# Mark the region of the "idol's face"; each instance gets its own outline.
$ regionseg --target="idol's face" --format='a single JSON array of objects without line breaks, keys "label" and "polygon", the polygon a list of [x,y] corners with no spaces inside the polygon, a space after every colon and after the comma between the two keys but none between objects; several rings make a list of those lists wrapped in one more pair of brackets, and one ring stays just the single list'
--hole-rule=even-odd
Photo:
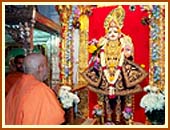
[{"label": "idol's face", "polygon": [[117,40],[119,35],[118,33],[118,29],[116,27],[113,27],[109,28],[108,34],[109,36],[109,40]]},{"label": "idol's face", "polygon": [[108,30],[108,34],[109,40],[117,40],[119,38],[120,34],[119,28],[116,26],[114,22],[111,22]]}]

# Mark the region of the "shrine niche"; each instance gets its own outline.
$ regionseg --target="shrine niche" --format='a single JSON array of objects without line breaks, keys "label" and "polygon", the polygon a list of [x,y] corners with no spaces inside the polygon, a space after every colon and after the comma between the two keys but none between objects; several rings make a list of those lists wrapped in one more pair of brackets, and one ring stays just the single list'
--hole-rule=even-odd
[{"label": "shrine niche", "polygon": [[[62,30],[61,34],[62,38],[61,43],[61,51],[60,55],[61,61],[61,85],[68,85],[72,87],[72,91],[76,92],[81,99],[79,104],[75,106],[76,110],[75,115],[85,118],[89,118],[82,124],[91,123],[95,120],[97,124],[136,124],[137,121],[145,123],[145,112],[140,108],[138,103],[143,94],[143,87],[151,82],[151,85],[153,80],[149,81],[149,77],[152,72],[149,72],[150,64],[150,55],[152,55],[150,51],[150,29],[154,18],[150,18],[152,13],[149,11],[150,7],[137,5],[103,6],[97,5],[95,6],[59,5],[55,7],[59,13],[62,26]],[[153,6],[153,14],[156,9],[154,8],[164,8],[162,7],[157,7]],[[143,117],[139,119],[139,114],[143,113]],[[84,99],[81,97],[86,97],[88,94],[88,98]],[[79,114],[85,110],[85,114]],[[74,79],[75,72],[78,74]],[[82,96],[83,92],[86,96]],[[79,90],[83,91],[80,94]],[[74,51],[72,53],[72,47]],[[84,105],[81,105],[82,101]]]}]

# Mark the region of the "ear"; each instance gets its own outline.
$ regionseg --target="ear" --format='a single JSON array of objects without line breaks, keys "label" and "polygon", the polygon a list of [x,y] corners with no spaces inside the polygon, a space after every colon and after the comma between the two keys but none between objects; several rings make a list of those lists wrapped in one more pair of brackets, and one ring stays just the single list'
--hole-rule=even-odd
[{"label": "ear", "polygon": [[38,67],[38,71],[39,73],[42,72],[43,68],[44,67],[40,64]]}]

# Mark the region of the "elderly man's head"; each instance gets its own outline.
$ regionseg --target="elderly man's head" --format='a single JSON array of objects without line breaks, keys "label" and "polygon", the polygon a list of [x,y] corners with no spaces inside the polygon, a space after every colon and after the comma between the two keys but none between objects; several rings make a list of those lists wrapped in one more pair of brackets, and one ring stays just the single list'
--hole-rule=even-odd
[{"label": "elderly man's head", "polygon": [[40,81],[42,81],[46,80],[48,75],[47,60],[45,56],[41,54],[33,53],[25,57],[24,62],[24,72],[28,74],[32,74],[34,77]]}]

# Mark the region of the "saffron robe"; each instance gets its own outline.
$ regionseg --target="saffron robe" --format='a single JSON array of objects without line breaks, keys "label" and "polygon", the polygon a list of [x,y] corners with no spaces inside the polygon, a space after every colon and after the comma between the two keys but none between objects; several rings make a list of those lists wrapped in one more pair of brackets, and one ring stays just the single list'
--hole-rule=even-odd
[{"label": "saffron robe", "polygon": [[7,95],[12,86],[13,86],[18,79],[20,79],[23,73],[22,72],[18,72],[17,71],[9,73],[5,79],[5,95]]},{"label": "saffron robe", "polygon": [[19,80],[14,84],[6,97],[5,104],[5,121],[6,125],[54,125],[61,124],[65,121],[64,116],[65,113],[62,108],[55,94],[48,86],[34,78],[32,75],[29,75],[23,74],[22,78]]}]

